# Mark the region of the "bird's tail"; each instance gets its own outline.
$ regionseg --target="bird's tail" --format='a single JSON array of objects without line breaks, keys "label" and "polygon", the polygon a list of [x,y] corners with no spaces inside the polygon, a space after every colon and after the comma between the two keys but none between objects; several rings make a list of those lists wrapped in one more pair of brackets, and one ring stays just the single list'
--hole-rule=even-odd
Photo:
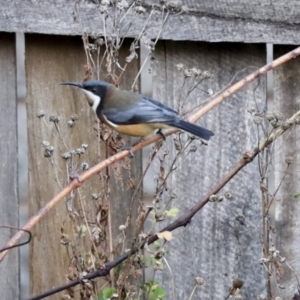
[{"label": "bird's tail", "polygon": [[214,134],[213,132],[209,130],[199,126],[192,123],[187,122],[181,119],[177,119],[174,123],[170,124],[172,126],[183,130],[188,132],[205,140],[209,140],[211,136],[215,135]]}]

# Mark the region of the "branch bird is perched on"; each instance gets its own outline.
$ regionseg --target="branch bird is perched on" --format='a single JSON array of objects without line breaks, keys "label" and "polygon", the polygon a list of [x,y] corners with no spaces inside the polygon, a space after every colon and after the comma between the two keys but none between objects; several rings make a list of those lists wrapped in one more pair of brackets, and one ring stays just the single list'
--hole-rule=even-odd
[{"label": "branch bird is perched on", "polygon": [[209,140],[214,134],[213,132],[197,125],[185,121],[178,117],[178,113],[172,109],[155,100],[130,91],[121,90],[106,82],[102,81],[91,80],[83,83],[73,82],[66,82],[61,85],[69,85],[81,88],[86,95],[89,104],[95,112],[100,120],[115,130],[122,134],[133,136],[145,137],[157,130],[163,136],[161,129],[171,127],[175,127],[184,130],[205,140]]}]

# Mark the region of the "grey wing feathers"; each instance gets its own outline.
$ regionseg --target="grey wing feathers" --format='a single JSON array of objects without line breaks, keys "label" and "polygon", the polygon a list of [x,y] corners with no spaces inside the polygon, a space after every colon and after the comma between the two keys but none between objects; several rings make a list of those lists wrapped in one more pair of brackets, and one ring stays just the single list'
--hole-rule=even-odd
[{"label": "grey wing feathers", "polygon": [[169,107],[164,105],[160,102],[151,98],[150,98],[143,96],[143,100],[144,99],[151,102],[152,103],[157,106],[163,109],[165,109],[177,115],[178,113],[178,112],[174,110]]},{"label": "grey wing feathers", "polygon": [[175,120],[177,112],[155,100],[148,98],[144,97],[133,105],[126,108],[126,110],[120,110],[112,108],[103,109],[103,113],[109,121],[113,122],[114,124],[121,125],[131,124],[148,123],[171,122]]}]

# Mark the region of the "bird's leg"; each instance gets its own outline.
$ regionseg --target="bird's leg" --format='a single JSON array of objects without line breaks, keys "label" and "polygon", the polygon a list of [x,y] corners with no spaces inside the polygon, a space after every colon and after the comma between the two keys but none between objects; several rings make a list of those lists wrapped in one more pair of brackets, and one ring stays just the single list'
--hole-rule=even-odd
[{"label": "bird's leg", "polygon": [[138,138],[132,145],[129,139],[128,141],[127,137],[126,140],[125,138],[126,142],[124,146],[123,145],[122,150],[126,150],[129,151],[129,155],[131,159],[132,157],[133,159],[134,155],[132,151],[132,147],[136,146],[136,145],[142,141],[144,140],[142,138]]},{"label": "bird's leg", "polygon": [[157,134],[158,134],[163,138],[161,139],[166,140],[166,137],[160,128],[156,133]]}]

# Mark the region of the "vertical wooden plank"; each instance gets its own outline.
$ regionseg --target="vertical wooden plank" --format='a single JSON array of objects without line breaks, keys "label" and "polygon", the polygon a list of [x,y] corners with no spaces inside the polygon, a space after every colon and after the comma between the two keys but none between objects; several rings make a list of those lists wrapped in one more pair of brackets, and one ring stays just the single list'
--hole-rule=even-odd
[{"label": "vertical wooden plank", "polygon": [[[15,34],[0,33],[0,88],[1,92],[0,129],[1,172],[0,177],[0,215],[1,225],[6,225],[18,227],[19,223],[19,212],[17,188],[18,181],[17,178],[17,164],[18,160],[17,151],[17,106],[16,83],[16,69],[15,46]],[[0,289],[2,294],[7,299],[18,299],[20,294],[19,269],[19,249],[12,250],[0,265]],[[0,245],[4,245],[7,241],[16,231],[2,228],[1,227],[0,241]]]},{"label": "vertical wooden plank", "polygon": [[[274,149],[274,169],[275,173],[274,184],[275,190],[280,185],[276,198],[274,202],[275,212],[276,236],[275,247],[280,251],[280,255],[286,258],[286,262],[292,267],[295,273],[284,263],[280,268],[280,275],[279,284],[285,287],[285,289],[280,290],[280,295],[285,299],[290,299],[297,290],[297,282],[295,274],[300,278],[300,270],[299,266],[300,254],[300,234],[299,236],[300,221],[299,217],[300,211],[300,200],[294,196],[300,192],[299,182],[300,178],[299,168],[300,166],[299,152],[300,138],[300,129],[298,124],[293,129],[279,138]],[[274,71],[274,111],[281,113],[284,120],[300,110],[300,89],[299,85],[300,75],[300,59],[298,58],[285,64]],[[296,47],[291,46],[274,46],[274,57],[276,58],[290,51]],[[291,157],[294,161],[288,168],[285,161],[286,157]]]},{"label": "vertical wooden plank", "polygon": [[[176,299],[188,299],[194,284],[195,276],[203,277],[205,284],[199,288],[193,298],[210,299],[225,299],[234,277],[245,281],[242,293],[244,299],[256,299],[265,289],[265,270],[258,262],[262,256],[261,231],[262,215],[257,162],[252,162],[219,193],[231,192],[232,200],[225,200],[221,203],[209,203],[195,217],[189,225],[176,231],[170,245],[170,255],[166,255],[174,278],[174,285],[167,269],[160,275],[167,293],[171,296],[172,287],[176,292]],[[189,209],[219,181],[239,160],[245,151],[252,149],[257,143],[257,128],[246,108],[252,107],[262,111],[266,109],[266,79],[261,77],[259,86],[256,82],[251,84],[227,100],[197,122],[216,133],[207,146],[199,146],[197,151],[179,159],[168,183],[169,193],[175,193],[178,197],[172,202],[172,206],[179,208],[182,214]],[[154,97],[176,109],[183,84],[183,75],[178,72],[176,65],[182,63],[185,68],[198,68],[202,71],[208,71],[213,75],[190,95],[183,108],[184,113],[207,97],[201,90],[211,89],[214,93],[225,87],[239,71],[246,67],[263,65],[266,60],[265,45],[220,44],[161,42],[157,48],[155,60],[153,64],[154,74]],[[177,153],[170,138],[162,148],[170,151],[165,165],[166,170]],[[237,77],[242,78],[247,72]]]},{"label": "vertical wooden plank", "polygon": [[[82,42],[79,38],[33,35],[25,35],[26,62],[27,90],[28,148],[29,160],[29,217],[34,214],[68,182],[68,172],[76,172],[81,170],[81,164],[85,161],[93,166],[97,161],[97,139],[94,132],[94,117],[86,105],[86,100],[75,90],[64,88],[58,84],[64,81],[76,80],[80,81],[83,76],[83,66],[85,62],[85,55],[82,49]],[[80,201],[76,191],[72,211],[68,211],[65,201],[60,203],[40,222],[33,229],[33,238],[30,250],[30,291],[33,296],[65,282],[69,265],[71,274],[72,266],[70,260],[74,253],[61,244],[62,233],[68,236],[67,240],[74,243],[77,249],[81,246],[82,240],[76,242],[76,231],[74,224],[82,225],[78,215],[82,216],[82,208],[80,211]],[[90,212],[91,208],[94,204],[91,200],[91,194],[99,192],[93,180],[80,189],[85,198],[81,201],[86,205],[86,212]],[[60,156],[69,150],[80,148],[82,144],[88,144],[87,153],[80,156],[74,155],[73,170],[66,170],[69,163]],[[45,150],[42,143],[49,143],[54,149],[53,154],[48,158],[44,156]],[[67,123],[75,113],[78,117],[74,127],[68,127]],[[57,124],[59,133],[54,123],[49,121],[51,116],[57,116],[61,119]],[[62,294],[55,296],[52,299],[60,299]],[[46,113],[44,117],[39,117],[42,111]],[[89,251],[88,245],[84,250]]]},{"label": "vertical wooden plank", "polygon": [[[68,182],[67,165],[69,161],[62,159],[61,155],[71,149],[78,149],[83,144],[89,144],[84,155],[74,155],[73,162],[73,169],[68,171],[82,172],[81,164],[86,161],[91,167],[107,156],[105,143],[101,142],[96,133],[98,126],[95,115],[89,107],[83,94],[77,89],[58,85],[64,81],[81,81],[84,77],[84,67],[86,60],[81,39],[77,37],[66,37],[31,35],[26,35],[27,104],[29,151],[29,181],[30,215],[34,214]],[[66,281],[66,276],[71,274],[71,279],[81,275],[83,269],[77,271],[69,257],[84,256],[90,252],[103,254],[104,260],[97,263],[102,264],[111,257],[109,244],[114,246],[119,243],[122,232],[118,229],[120,225],[124,224],[127,216],[128,206],[133,190],[127,187],[127,179],[132,178],[137,182],[141,173],[141,155],[137,155],[133,161],[128,160],[112,167],[85,183],[75,195],[72,211],[68,211],[65,203],[59,203],[34,229],[34,237],[31,249],[30,259],[31,277],[31,294],[37,294]],[[123,88],[130,86],[137,70],[137,64],[132,64],[132,72],[127,72],[122,83]],[[45,147],[41,145],[46,142],[50,142],[54,149],[51,158],[44,158]],[[91,235],[87,230],[82,238],[78,236],[78,226],[89,224]],[[54,123],[49,121],[50,115],[57,115],[61,118],[58,123],[59,133]],[[67,123],[74,114],[79,115],[74,127],[68,127]],[[68,249],[60,244],[62,227],[64,235],[62,240],[70,242]],[[127,53],[127,47],[121,55],[120,64]],[[108,226],[108,206],[111,210],[110,214],[111,224]],[[41,110],[45,111],[45,116],[41,118],[37,117]],[[116,168],[122,180],[115,178]],[[59,299],[65,292],[52,298]],[[100,196],[93,200],[92,194]],[[128,230],[130,234],[133,230],[131,225]],[[76,252],[72,252],[72,242],[74,246]],[[104,286],[102,282],[98,287]],[[96,252],[93,245],[97,246]],[[112,229],[110,234],[108,227]],[[107,187],[107,178],[109,183]]]}]

